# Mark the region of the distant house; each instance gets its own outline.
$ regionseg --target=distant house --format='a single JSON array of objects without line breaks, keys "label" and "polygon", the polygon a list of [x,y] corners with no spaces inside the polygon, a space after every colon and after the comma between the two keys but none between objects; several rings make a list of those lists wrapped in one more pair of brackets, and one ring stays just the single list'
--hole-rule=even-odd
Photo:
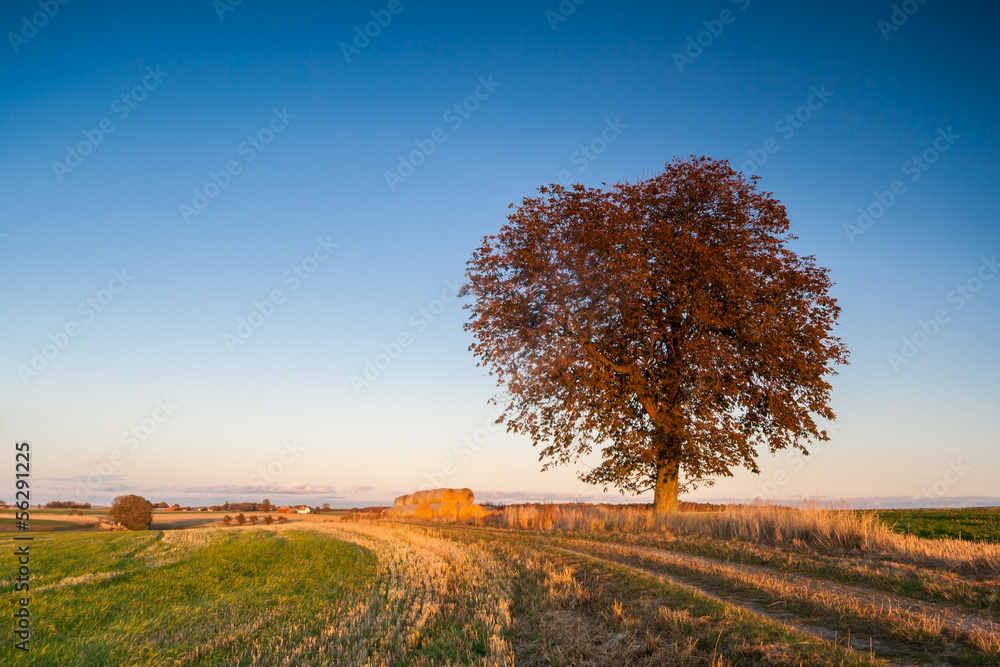
[{"label": "distant house", "polygon": [[297,513],[299,513],[306,514],[311,513],[311,509],[307,506],[302,506],[297,509]]},{"label": "distant house", "polygon": [[291,507],[286,507],[279,507],[277,510],[278,513],[295,513],[295,510]]}]

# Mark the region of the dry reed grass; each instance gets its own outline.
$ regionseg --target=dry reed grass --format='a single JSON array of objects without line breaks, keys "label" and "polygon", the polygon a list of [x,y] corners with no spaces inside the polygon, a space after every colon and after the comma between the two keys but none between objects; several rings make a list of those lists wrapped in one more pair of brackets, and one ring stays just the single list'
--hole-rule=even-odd
[{"label": "dry reed grass", "polygon": [[987,577],[1000,575],[1000,545],[946,539],[932,540],[894,533],[873,514],[843,509],[828,509],[815,502],[796,509],[768,504],[730,505],[715,512],[677,512],[659,516],[649,509],[608,507],[583,504],[507,506],[498,516],[496,523],[503,527],[530,530],[576,530],[590,532],[655,532],[774,545],[802,545],[825,551],[836,550],[878,554],[898,561],[951,570],[961,574]]}]

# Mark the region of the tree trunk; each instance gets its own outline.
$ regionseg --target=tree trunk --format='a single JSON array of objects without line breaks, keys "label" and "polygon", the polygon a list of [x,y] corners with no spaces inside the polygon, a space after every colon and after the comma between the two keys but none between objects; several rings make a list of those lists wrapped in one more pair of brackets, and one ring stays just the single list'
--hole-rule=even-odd
[{"label": "tree trunk", "polygon": [[662,461],[658,463],[655,483],[654,502],[654,509],[657,515],[679,510],[678,492],[679,488],[679,461]]},{"label": "tree trunk", "polygon": [[681,454],[679,437],[673,436],[661,436],[658,451],[656,476],[654,490],[654,510],[658,515],[679,510],[679,471]]}]

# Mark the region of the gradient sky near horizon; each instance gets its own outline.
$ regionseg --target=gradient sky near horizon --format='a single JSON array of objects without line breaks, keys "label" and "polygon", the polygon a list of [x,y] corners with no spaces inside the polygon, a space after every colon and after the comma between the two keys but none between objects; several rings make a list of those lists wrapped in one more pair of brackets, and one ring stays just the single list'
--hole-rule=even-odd
[{"label": "gradient sky near horizon", "polygon": [[0,309],[0,441],[7,443],[0,497],[13,500],[13,442],[31,441],[34,499],[105,502],[124,491],[181,503],[251,499],[358,505],[412,491],[425,482],[472,488],[488,499],[629,499],[577,481],[578,466],[543,473],[528,439],[488,430],[494,381],[477,368],[453,290],[479,240],[501,228],[512,204],[554,181],[599,185],[653,174],[674,156],[706,155],[730,161],[785,203],[800,251],[830,269],[843,312],[839,332],[853,358],[833,381],[837,431],[813,456],[760,454],[761,476],[741,471],[690,498],[893,497],[917,503],[1000,494],[995,472],[1000,468],[1000,283],[998,82],[1000,9],[995,3],[906,2],[894,17],[893,2],[800,3],[747,0],[690,3],[534,2],[487,3],[279,3],[226,1],[51,3],[14,0],[0,7]]}]

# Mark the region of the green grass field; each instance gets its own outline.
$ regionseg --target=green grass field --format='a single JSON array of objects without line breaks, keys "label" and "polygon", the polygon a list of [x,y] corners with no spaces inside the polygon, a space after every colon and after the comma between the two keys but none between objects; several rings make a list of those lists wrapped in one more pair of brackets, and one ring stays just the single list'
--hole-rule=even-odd
[{"label": "green grass field", "polygon": [[[313,531],[153,531],[134,533],[69,533],[38,535],[31,543],[33,640],[30,655],[30,665],[74,665],[249,664],[255,654],[265,653],[278,642],[296,641],[318,631],[340,606],[372,580],[375,558],[364,549]],[[22,654],[5,641],[0,651],[0,664],[17,664]],[[8,578],[2,587],[9,600],[18,596]]]},{"label": "green grass field", "polygon": [[901,509],[876,511],[877,515],[896,532],[931,539],[949,538],[983,542],[1000,542],[1000,507],[987,508],[931,509]]},{"label": "green grass field", "polygon": [[[85,524],[67,521],[44,519],[32,519],[30,522],[31,532],[39,532],[92,530]],[[7,532],[18,532],[15,519],[10,517],[0,517],[0,533]]]},{"label": "green grass field", "polygon": [[[46,515],[64,515],[70,510],[59,508],[37,508],[33,506],[29,510],[31,516]],[[76,509],[75,511],[83,515],[92,516],[106,516],[108,511],[107,507],[91,508]],[[0,508],[0,512],[12,515],[19,510],[9,506],[5,508]]]}]

